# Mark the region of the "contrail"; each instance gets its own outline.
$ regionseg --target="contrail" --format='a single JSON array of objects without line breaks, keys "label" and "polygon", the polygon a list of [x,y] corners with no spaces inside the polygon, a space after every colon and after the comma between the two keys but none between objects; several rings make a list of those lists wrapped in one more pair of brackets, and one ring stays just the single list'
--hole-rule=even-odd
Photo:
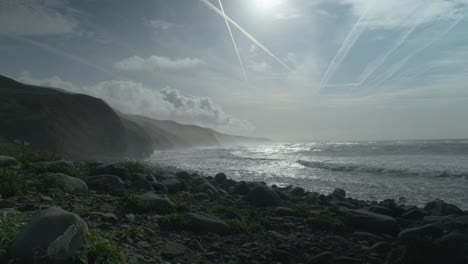
[{"label": "contrail", "polygon": [[415,56],[423,51],[429,47],[449,33],[464,19],[461,18],[456,20],[447,27],[444,31],[421,47],[400,61],[392,67],[380,81],[378,81],[376,87],[380,87],[380,86],[391,78]]},{"label": "contrail", "polygon": [[419,22],[415,22],[412,27],[403,34],[398,40],[395,45],[391,48],[382,56],[368,65],[358,78],[358,83],[362,84],[366,82],[370,76],[374,74],[376,70],[380,68],[391,55],[405,43],[408,38],[415,30],[419,24]]},{"label": "contrail", "polygon": [[37,47],[48,51],[57,55],[62,56],[74,61],[90,67],[107,74],[109,75],[120,79],[121,77],[106,69],[100,66],[83,59],[79,57],[66,52],[62,50],[37,41],[22,37],[18,36],[14,36],[16,37],[10,37],[12,38],[20,41],[25,42]]},{"label": "contrail", "polygon": [[227,20],[238,29],[248,38],[268,54],[290,72],[294,71],[285,63],[281,60],[275,55],[267,48],[257,40],[249,33],[245,30],[238,24],[228,16],[224,14],[223,13],[222,11],[212,4],[207,0],[201,0],[204,4],[214,11],[219,15],[223,17]]},{"label": "contrail", "polygon": [[244,68],[243,62],[241,57],[235,40],[232,33],[227,17],[222,4],[221,0],[218,0],[220,7],[224,17],[225,22],[231,38],[232,42],[238,58],[240,66],[244,76],[245,79],[248,83],[248,80],[246,72]]},{"label": "contrail", "polygon": [[330,79],[339,68],[349,52],[364,31],[364,29],[361,25],[365,17],[367,12],[361,16],[352,29],[344,41],[342,45],[330,63],[322,79],[318,90],[320,90],[327,86]]}]

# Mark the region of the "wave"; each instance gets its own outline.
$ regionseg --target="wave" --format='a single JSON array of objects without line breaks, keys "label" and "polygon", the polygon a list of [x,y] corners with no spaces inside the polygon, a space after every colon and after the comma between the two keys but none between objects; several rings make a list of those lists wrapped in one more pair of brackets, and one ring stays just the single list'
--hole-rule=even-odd
[{"label": "wave", "polygon": [[377,174],[382,175],[386,174],[394,176],[394,175],[401,176],[428,176],[450,178],[463,178],[468,179],[468,172],[460,172],[438,171],[426,172],[428,171],[419,171],[403,169],[393,169],[367,165],[357,164],[336,163],[325,161],[310,161],[298,160],[297,163],[305,167],[340,172],[356,172]]}]

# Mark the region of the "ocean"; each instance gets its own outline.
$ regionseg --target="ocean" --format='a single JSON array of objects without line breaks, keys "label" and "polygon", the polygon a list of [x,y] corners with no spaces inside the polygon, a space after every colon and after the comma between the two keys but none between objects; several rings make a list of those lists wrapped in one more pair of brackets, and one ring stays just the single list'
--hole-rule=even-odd
[{"label": "ocean", "polygon": [[421,206],[430,201],[437,198],[457,205],[463,209],[468,210],[468,140],[427,140],[425,141],[379,141],[357,142],[311,142],[275,143],[256,145],[244,145],[220,147],[196,148],[182,150],[156,151],[149,161],[159,164],[178,167],[182,169],[193,170],[214,176],[217,172],[224,172],[233,180],[262,181],[270,185],[275,184],[279,186],[295,185],[309,190],[327,194],[336,188],[343,188],[350,197],[367,200],[381,200],[389,198],[398,200],[404,198],[406,203]]}]

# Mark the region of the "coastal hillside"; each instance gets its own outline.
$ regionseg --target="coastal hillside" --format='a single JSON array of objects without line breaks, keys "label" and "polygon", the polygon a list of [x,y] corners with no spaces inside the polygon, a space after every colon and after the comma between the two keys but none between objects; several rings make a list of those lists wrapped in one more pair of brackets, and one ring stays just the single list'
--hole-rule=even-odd
[{"label": "coastal hillside", "polygon": [[148,157],[155,150],[160,149],[181,148],[242,143],[263,142],[267,140],[227,135],[218,132],[212,129],[191,125],[180,124],[173,121],[156,120],[145,117],[121,113],[111,108],[107,103],[100,99],[86,95],[70,93],[60,89],[23,84],[7,77],[0,76],[0,137],[12,142],[25,141],[34,149],[44,150],[75,158],[97,158],[102,157],[109,158],[113,157],[118,158],[124,157],[139,158]]}]

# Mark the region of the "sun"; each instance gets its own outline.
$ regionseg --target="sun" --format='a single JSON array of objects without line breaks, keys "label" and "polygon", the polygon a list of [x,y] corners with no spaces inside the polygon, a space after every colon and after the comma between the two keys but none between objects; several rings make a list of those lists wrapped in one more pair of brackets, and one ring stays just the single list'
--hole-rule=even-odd
[{"label": "sun", "polygon": [[265,11],[270,11],[274,9],[278,6],[282,4],[286,0],[253,0],[252,2],[254,3],[255,7],[256,10]]}]

